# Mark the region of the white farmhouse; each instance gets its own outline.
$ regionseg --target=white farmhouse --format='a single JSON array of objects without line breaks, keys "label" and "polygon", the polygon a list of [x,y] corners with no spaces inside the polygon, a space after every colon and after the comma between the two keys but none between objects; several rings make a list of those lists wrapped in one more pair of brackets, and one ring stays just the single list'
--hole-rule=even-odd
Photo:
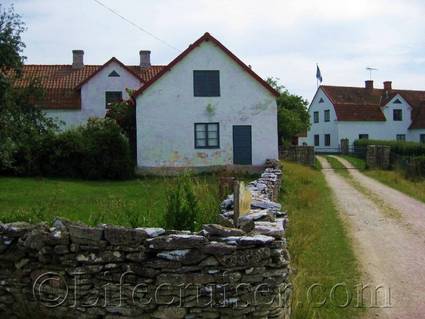
[{"label": "white farmhouse", "polygon": [[401,90],[393,89],[390,81],[385,81],[383,89],[377,89],[373,87],[373,81],[365,81],[365,87],[347,87],[322,85],[318,89],[309,108],[311,127],[306,136],[299,139],[299,144],[315,145],[316,151],[323,152],[339,152],[341,139],[348,139],[350,144],[359,139],[400,140],[420,142],[425,143],[425,91]]},{"label": "white farmhouse", "polygon": [[137,164],[140,170],[147,170],[166,167],[173,168],[193,167],[197,168],[228,165],[248,165],[259,166],[264,164],[265,159],[278,159],[277,114],[276,97],[278,93],[211,35],[207,32],[135,93],[137,133]]},{"label": "white farmhouse", "polygon": [[25,87],[33,78],[38,80],[45,93],[44,99],[39,106],[50,116],[64,123],[64,128],[80,125],[87,121],[91,117],[105,117],[109,104],[117,101],[129,99],[127,89],[136,90],[162,70],[163,66],[152,66],[150,62],[150,51],[140,50],[140,65],[127,66],[114,57],[102,65],[84,65],[84,50],[73,50],[73,63],[64,65],[23,65],[23,77],[14,85],[18,87]]}]

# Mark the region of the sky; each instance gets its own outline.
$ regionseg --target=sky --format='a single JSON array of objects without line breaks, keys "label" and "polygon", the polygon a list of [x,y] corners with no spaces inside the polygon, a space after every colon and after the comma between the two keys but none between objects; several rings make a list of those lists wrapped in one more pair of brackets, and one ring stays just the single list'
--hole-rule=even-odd
[{"label": "sky", "polygon": [[263,78],[276,77],[290,92],[311,100],[316,90],[316,63],[318,63],[323,77],[323,85],[363,86],[369,75],[365,68],[369,66],[379,69],[371,74],[376,87],[382,87],[382,81],[391,80],[394,88],[415,89],[425,89],[425,0],[266,0],[154,0],[98,0],[150,33],[144,32],[123,20],[92,0],[1,0],[6,7],[12,4],[28,27],[22,38],[26,44],[25,55],[29,64],[71,64],[73,49],[83,49],[85,53],[84,59],[86,64],[103,64],[114,55],[125,64],[138,64],[140,49],[151,50],[151,64],[167,64],[205,32],[209,32],[220,41]]}]

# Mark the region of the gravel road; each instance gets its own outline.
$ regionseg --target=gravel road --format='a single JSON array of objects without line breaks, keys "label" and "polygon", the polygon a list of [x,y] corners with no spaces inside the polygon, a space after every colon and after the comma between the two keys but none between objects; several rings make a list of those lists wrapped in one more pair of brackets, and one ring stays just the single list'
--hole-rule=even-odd
[{"label": "gravel road", "polygon": [[[376,302],[370,299],[366,288],[365,299],[365,305],[369,308],[366,318],[391,318],[404,319],[425,318],[425,205],[364,175],[343,160],[341,161],[349,167],[354,180],[362,186],[363,191],[354,186],[350,180],[336,173],[324,157],[318,156],[323,169],[322,171],[334,195],[335,202],[343,220],[347,226],[363,275],[363,283],[373,287],[383,287],[379,291]],[[397,211],[397,218],[389,216],[382,204],[375,201],[373,196],[379,197],[379,202],[384,201],[386,205]],[[364,190],[374,195],[369,196]]]}]

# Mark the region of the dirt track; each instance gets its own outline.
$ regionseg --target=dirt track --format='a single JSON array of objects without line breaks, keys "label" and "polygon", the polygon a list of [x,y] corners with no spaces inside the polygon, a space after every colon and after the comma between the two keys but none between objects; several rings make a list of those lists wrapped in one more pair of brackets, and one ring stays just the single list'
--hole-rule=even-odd
[{"label": "dirt track", "polygon": [[[384,300],[384,293],[380,294],[377,302],[378,308],[370,308],[366,317],[373,318],[425,318],[425,205],[416,201],[405,195],[367,177],[353,168],[349,170],[356,182],[361,185],[363,191],[359,191],[350,180],[339,175],[332,169],[325,158],[317,156],[323,168],[323,173],[334,194],[335,201],[343,219],[346,223],[351,235],[357,256],[360,262],[364,276],[363,282],[373,287],[383,286],[386,296],[390,292],[391,297]],[[387,208],[375,201],[373,195],[392,209],[397,211],[398,218],[388,216]],[[365,304],[371,305],[370,300],[366,300]],[[365,194],[364,189],[371,193]]]}]

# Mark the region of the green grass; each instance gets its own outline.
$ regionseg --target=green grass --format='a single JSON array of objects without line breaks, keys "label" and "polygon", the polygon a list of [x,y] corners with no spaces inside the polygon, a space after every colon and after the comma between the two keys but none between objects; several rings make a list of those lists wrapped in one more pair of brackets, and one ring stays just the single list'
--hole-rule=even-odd
[{"label": "green grass", "polygon": [[406,179],[403,173],[397,170],[393,171],[383,170],[367,170],[363,172],[363,173],[370,177],[374,178],[384,184],[408,195],[420,201],[425,202],[425,180],[419,181],[413,181]]},{"label": "green grass", "polygon": [[365,160],[356,157],[350,156],[340,156],[347,160],[355,167],[362,171],[366,175],[379,181],[384,184],[419,200],[425,203],[425,180],[419,181],[413,181],[406,178],[402,171],[396,170],[366,170],[365,166]]},{"label": "green grass", "polygon": [[[287,236],[294,272],[292,280],[294,287],[294,294],[292,314],[292,319],[324,318],[328,319],[355,318],[363,311],[359,308],[355,307],[356,303],[354,286],[360,282],[360,274],[355,256],[343,224],[333,203],[331,192],[321,172],[295,163],[285,162],[283,188],[280,199],[282,204],[289,214],[289,227]],[[336,302],[332,303],[330,299],[330,293],[333,287],[340,283],[346,284],[354,300],[346,307],[339,307],[335,304],[343,304],[346,298],[343,289],[336,289]],[[313,290],[313,296],[309,302],[308,291],[315,283],[321,286]],[[326,305],[318,306],[318,301],[327,298]]]},{"label": "green grass", "polygon": [[340,157],[347,160],[349,162],[356,168],[360,170],[365,170],[366,168],[366,164],[365,160],[354,156],[346,155],[337,155]]},{"label": "green grass", "polygon": [[[160,227],[164,226],[167,190],[175,184],[175,179],[162,177],[148,178],[126,181],[87,181],[58,179],[16,178],[0,177],[0,221],[5,222],[21,221],[36,222],[44,221],[51,222],[55,216],[59,216],[93,225],[100,223],[109,223],[135,227],[139,226]],[[219,210],[218,187],[217,177],[210,175],[202,176],[193,177],[193,185],[201,206],[199,215],[197,219],[198,224],[214,221]]]},{"label": "green grass", "polygon": [[330,163],[331,167],[339,174],[345,177],[350,177],[349,173],[347,169],[342,163],[335,158],[331,156],[326,156],[326,160]]}]

